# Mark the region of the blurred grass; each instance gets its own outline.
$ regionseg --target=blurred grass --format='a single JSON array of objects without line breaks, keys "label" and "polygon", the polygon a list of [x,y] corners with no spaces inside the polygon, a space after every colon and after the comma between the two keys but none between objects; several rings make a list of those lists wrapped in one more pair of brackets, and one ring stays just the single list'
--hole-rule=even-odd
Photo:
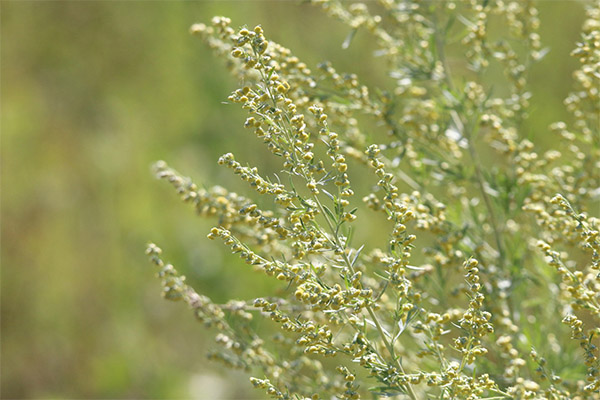
[{"label": "blurred grass", "polygon": [[[329,58],[339,71],[357,72],[364,82],[379,83],[380,61],[368,56],[374,47],[366,33],[359,33],[348,50],[340,50],[348,29],[313,8],[292,2],[255,1],[217,2],[54,2],[4,1],[1,5],[2,251],[1,313],[2,323],[1,398],[247,398],[263,396],[250,388],[245,377],[231,374],[203,359],[211,338],[184,307],[162,301],[159,285],[143,253],[146,241],[155,241],[198,290],[220,302],[232,297],[246,298],[268,289],[268,282],[244,268],[204,236],[212,223],[197,219],[168,186],[153,179],[149,166],[161,158],[199,183],[246,189],[215,163],[220,154],[231,151],[247,162],[266,154],[259,143],[244,135],[242,110],[220,104],[237,84],[199,40],[187,34],[190,24],[209,21],[213,15],[229,15],[236,26],[262,24],[268,37],[290,48],[310,66]],[[541,2],[542,40],[553,49],[544,61],[533,69],[533,113],[527,129],[542,139],[550,122],[567,117],[560,103],[570,88],[574,62],[566,57],[577,39],[583,12],[578,3],[567,1]]]}]

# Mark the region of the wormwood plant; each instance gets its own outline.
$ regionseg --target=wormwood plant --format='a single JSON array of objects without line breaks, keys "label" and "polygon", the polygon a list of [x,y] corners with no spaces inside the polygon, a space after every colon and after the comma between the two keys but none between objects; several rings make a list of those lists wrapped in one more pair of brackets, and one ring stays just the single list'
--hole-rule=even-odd
[{"label": "wormwood plant", "polygon": [[[216,186],[205,191],[160,161],[155,168],[199,214],[217,221],[207,237],[219,240],[249,266],[275,282],[276,294],[219,304],[190,288],[172,265],[165,262],[157,245],[150,244],[146,252],[158,267],[165,298],[187,302],[200,322],[217,330],[218,351],[210,352],[210,358],[252,373],[251,384],[277,399],[387,397],[418,399],[494,399],[509,398],[600,399],[600,360],[597,346],[600,333],[600,220],[596,216],[600,194],[600,3],[589,4],[580,39],[571,55],[579,61],[572,92],[564,101],[571,122],[554,122],[547,133],[552,149],[530,141],[524,128],[529,106],[528,76],[532,65],[545,55],[538,32],[538,12],[533,2],[496,0],[444,2],[382,0],[368,4],[327,1],[312,1],[333,18],[370,33],[395,85],[382,88],[368,88],[354,75],[337,72],[329,62],[311,70],[289,50],[266,39],[260,26],[235,30],[227,17],[214,17],[211,25],[197,24],[190,29],[221,57],[243,85],[227,98],[249,112],[244,124],[282,164],[281,172],[270,179],[229,152],[217,160],[258,192],[259,202]],[[389,236],[381,243],[352,243],[353,232],[371,227],[375,218],[389,221]],[[264,337],[257,333],[261,318],[273,321],[276,334]]]}]

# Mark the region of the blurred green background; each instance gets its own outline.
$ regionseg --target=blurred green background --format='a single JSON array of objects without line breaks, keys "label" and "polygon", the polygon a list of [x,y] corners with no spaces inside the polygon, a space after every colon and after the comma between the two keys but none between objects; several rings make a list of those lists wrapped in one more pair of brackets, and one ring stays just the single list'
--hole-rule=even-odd
[{"label": "blurred green background", "polygon": [[[203,358],[212,336],[199,326],[185,306],[162,301],[158,279],[144,254],[146,242],[154,241],[165,250],[165,257],[187,276],[195,288],[218,301],[257,295],[270,284],[262,276],[247,271],[218,244],[205,239],[212,222],[198,219],[165,183],[154,180],[149,166],[161,158],[198,183],[238,188],[250,193],[215,162],[221,154],[231,151],[247,162],[266,152],[243,129],[244,114],[238,107],[221,104],[238,84],[199,39],[187,34],[190,24],[209,21],[214,14],[231,16],[234,26],[262,24],[269,39],[287,46],[311,67],[324,60],[331,60],[339,71],[356,72],[365,82],[381,82],[375,77],[381,70],[380,61],[367,56],[375,49],[367,33],[360,32],[348,50],[340,49],[349,29],[309,6],[287,1],[155,1],[1,1],[2,260],[1,303],[1,398],[171,398],[226,399],[257,398],[263,395],[251,389],[244,375],[229,372]],[[584,8],[576,1],[541,1],[542,39],[552,50],[532,74],[533,107],[530,128],[534,136],[545,137],[549,122],[567,118],[561,104],[571,85],[571,72],[577,65],[568,56],[578,38]]]}]

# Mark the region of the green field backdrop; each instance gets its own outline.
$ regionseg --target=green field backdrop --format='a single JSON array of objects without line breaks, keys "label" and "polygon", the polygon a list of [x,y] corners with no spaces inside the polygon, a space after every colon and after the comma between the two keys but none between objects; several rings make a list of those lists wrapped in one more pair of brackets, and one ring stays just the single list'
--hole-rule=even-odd
[{"label": "green field backdrop", "polygon": [[[212,222],[198,219],[166,183],[154,180],[149,166],[161,158],[202,185],[220,184],[251,194],[231,173],[215,164],[221,154],[231,151],[243,161],[276,167],[276,162],[242,126],[245,118],[238,106],[221,103],[238,84],[198,38],[188,35],[190,24],[209,21],[213,15],[228,15],[236,26],[262,24],[268,38],[288,47],[311,67],[330,59],[338,70],[357,73],[363,82],[386,86],[380,60],[370,57],[375,47],[367,33],[360,32],[347,50],[341,48],[349,29],[309,5],[291,1],[1,1],[1,181],[2,185],[1,300],[1,398],[106,398],[172,398],[225,399],[260,398],[264,395],[251,389],[245,375],[234,374],[204,359],[213,337],[197,324],[185,306],[161,300],[159,282],[143,251],[148,241],[156,241],[197,290],[219,301],[256,296],[270,289],[271,282],[248,270],[241,261],[228,255],[222,245],[205,239]],[[571,73],[577,64],[567,56],[578,39],[584,8],[578,1],[540,1],[542,40],[551,53],[531,71],[532,108],[526,134],[550,146],[547,127],[551,122],[568,118],[561,104],[571,87]]]}]

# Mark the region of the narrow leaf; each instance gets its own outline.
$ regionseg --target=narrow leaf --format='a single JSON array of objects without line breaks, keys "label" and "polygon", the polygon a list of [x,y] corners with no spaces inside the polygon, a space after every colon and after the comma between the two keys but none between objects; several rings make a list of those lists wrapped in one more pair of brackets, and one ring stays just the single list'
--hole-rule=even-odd
[{"label": "narrow leaf", "polygon": [[321,190],[330,200],[334,201],[334,196],[324,189],[321,189]]},{"label": "narrow leaf", "polygon": [[357,29],[352,29],[344,41],[342,45],[342,48],[345,49],[349,48],[350,45],[352,40],[354,37],[357,31]]},{"label": "narrow leaf", "polygon": [[363,244],[356,252],[356,253],[351,263],[351,265],[353,268],[362,250],[364,249],[365,245]]},{"label": "narrow leaf", "polygon": [[336,221],[336,219],[334,215],[330,209],[326,206],[323,206],[325,212],[331,220],[332,222]]}]

